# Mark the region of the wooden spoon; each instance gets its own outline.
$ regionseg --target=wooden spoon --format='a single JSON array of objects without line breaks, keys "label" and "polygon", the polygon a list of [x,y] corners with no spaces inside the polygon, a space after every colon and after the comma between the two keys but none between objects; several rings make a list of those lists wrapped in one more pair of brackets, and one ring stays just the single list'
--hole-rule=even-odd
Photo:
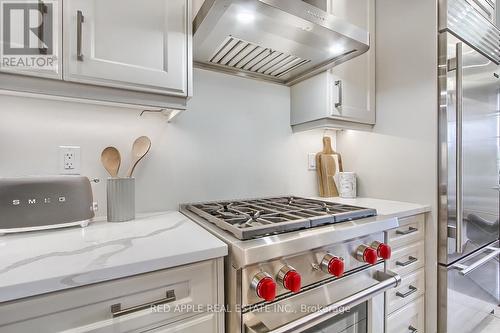
[{"label": "wooden spoon", "polygon": [[101,161],[103,165],[107,171],[111,176],[115,178],[118,177],[118,173],[121,163],[121,157],[119,151],[114,147],[108,147],[103,150],[103,151],[101,155]]},{"label": "wooden spoon", "polygon": [[149,151],[151,147],[151,140],[146,136],[141,136],[135,140],[132,150],[132,163],[126,175],[127,177],[131,177],[133,173],[135,168],[139,162],[139,161],[143,159],[144,157]]}]

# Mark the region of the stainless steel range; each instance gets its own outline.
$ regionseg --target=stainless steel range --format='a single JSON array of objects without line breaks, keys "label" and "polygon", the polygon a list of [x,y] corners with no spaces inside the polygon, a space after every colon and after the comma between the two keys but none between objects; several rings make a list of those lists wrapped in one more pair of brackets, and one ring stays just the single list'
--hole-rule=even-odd
[{"label": "stainless steel range", "polygon": [[181,205],[180,211],[229,244],[229,253],[225,265],[225,281],[226,303],[229,311],[226,316],[226,332],[379,332],[384,331],[384,291],[397,286],[400,282],[400,277],[384,270],[384,260],[390,258],[391,248],[384,243],[384,231],[398,226],[398,219],[378,216],[376,210],[318,200],[288,196],[272,198],[198,203]]}]

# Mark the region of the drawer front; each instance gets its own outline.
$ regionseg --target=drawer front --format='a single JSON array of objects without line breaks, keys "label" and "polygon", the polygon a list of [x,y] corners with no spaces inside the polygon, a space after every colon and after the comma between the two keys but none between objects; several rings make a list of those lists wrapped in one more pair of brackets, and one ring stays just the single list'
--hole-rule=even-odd
[{"label": "drawer front", "polygon": [[147,331],[147,333],[215,333],[219,332],[218,329],[216,315],[212,313],[211,314],[207,314],[181,322],[177,322],[174,324],[161,327],[153,330]]},{"label": "drawer front", "polygon": [[386,266],[388,270],[392,271],[401,275],[405,275],[414,271],[420,268],[424,267],[425,261],[425,253],[424,241],[423,241],[406,246],[398,248],[392,252],[391,260],[386,261]]},{"label": "drawer front", "polygon": [[[53,332],[66,331],[74,333],[79,332],[124,332],[140,330],[167,324],[175,320],[191,317],[197,314],[186,307],[208,304],[218,304],[223,301],[217,299],[218,291],[217,276],[218,262],[214,260],[176,268],[73,289],[13,302],[0,306],[0,329],[1,333],[34,331],[41,332]],[[152,309],[150,304],[163,303]]]},{"label": "drawer front", "polygon": [[391,313],[408,304],[418,298],[424,294],[425,286],[425,279],[424,268],[406,276],[403,276],[402,281],[400,286],[394,289],[389,290],[386,294],[386,303],[387,313]]},{"label": "drawer front", "polygon": [[425,306],[424,297],[421,297],[409,304],[387,317],[386,328],[387,333],[423,333],[424,331],[425,322],[424,318]]},{"label": "drawer front", "polygon": [[417,215],[406,218],[399,219],[400,226],[394,229],[387,232],[387,243],[395,249],[405,245],[424,240],[424,232],[425,214],[420,214],[422,215]]}]

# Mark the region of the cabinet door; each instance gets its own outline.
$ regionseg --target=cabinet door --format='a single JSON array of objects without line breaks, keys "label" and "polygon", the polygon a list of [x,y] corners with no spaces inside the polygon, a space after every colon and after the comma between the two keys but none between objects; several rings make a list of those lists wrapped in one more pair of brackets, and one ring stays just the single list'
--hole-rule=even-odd
[{"label": "cabinet door", "polygon": [[329,5],[329,9],[330,13],[364,29],[370,32],[370,48],[368,52],[360,56],[350,60],[333,68],[329,72],[329,90],[331,94],[330,103],[330,110],[332,110],[332,116],[344,118],[345,120],[370,124],[375,124],[375,12],[375,1],[369,0],[330,0]]},{"label": "cabinet door", "polygon": [[189,0],[150,0],[146,1],[128,0],[69,0],[65,2],[64,13],[65,69],[64,76],[65,80],[126,89],[181,96],[187,96],[188,77],[189,11]]},{"label": "cabinet door", "polygon": [[[222,285],[218,279],[224,277],[218,276],[221,264],[214,259],[193,264],[80,287],[28,298],[0,305],[0,333],[32,332],[43,333],[61,332],[68,333],[96,333],[141,332],[160,327],[180,326],[184,323],[194,322],[198,312],[198,306],[213,304],[221,307],[218,301],[224,298],[220,296]],[[215,328],[222,320],[222,313],[212,312],[210,318],[201,321],[200,325],[210,325]],[[172,329],[166,332],[177,332]],[[188,327],[185,332],[191,332]]]},{"label": "cabinet door", "polygon": [[0,72],[33,76],[56,79],[62,79],[62,62],[61,57],[62,25],[61,20],[62,0],[47,0],[36,2],[30,1],[15,0],[0,2],[0,45],[1,49],[0,56]]},{"label": "cabinet door", "polygon": [[401,333],[424,332],[425,324],[425,301],[423,296],[414,302],[413,302],[393,313],[387,317],[386,332],[389,333]]}]

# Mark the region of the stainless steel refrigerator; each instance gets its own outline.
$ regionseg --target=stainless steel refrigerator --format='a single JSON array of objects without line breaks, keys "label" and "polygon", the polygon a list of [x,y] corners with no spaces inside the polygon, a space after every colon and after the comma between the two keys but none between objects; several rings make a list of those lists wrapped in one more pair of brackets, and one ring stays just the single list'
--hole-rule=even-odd
[{"label": "stainless steel refrigerator", "polygon": [[493,21],[488,20],[465,0],[440,1],[439,14],[439,62],[438,66],[439,84],[439,190],[438,299],[438,332],[458,333],[475,332],[490,319],[492,311],[498,311],[500,302],[499,227],[500,193],[499,189],[500,163],[500,59],[500,32]]}]

